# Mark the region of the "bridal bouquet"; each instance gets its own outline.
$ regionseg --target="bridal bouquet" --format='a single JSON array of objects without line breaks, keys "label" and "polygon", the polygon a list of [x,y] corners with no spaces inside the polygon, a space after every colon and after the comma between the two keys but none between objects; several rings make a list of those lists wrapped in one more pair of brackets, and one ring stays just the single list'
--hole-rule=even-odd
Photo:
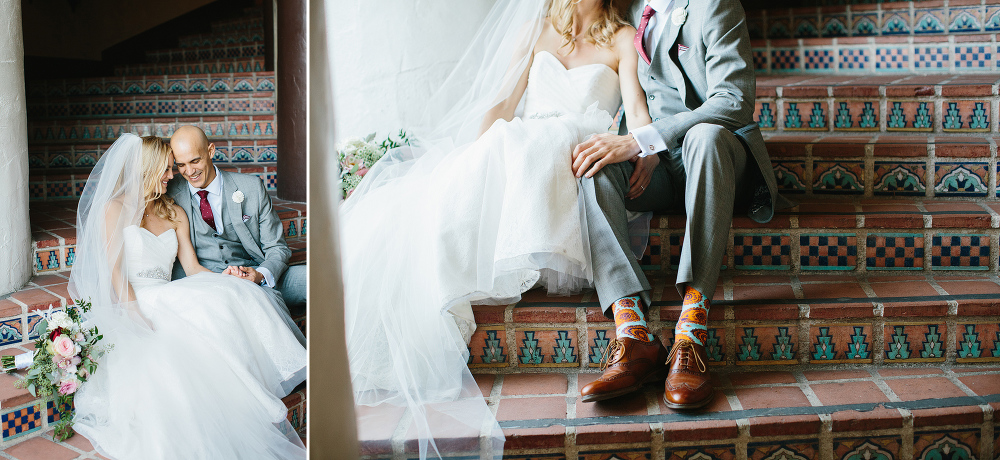
[{"label": "bridal bouquet", "polygon": [[398,141],[389,136],[380,143],[375,142],[375,133],[371,133],[363,139],[354,137],[346,140],[337,147],[341,172],[341,189],[343,198],[349,197],[368,171],[388,150],[410,144],[409,139],[405,131],[401,130],[397,135]]},{"label": "bridal bouquet", "polygon": [[73,405],[75,394],[80,387],[97,369],[97,359],[107,351],[96,345],[103,338],[96,327],[84,328],[80,315],[90,310],[91,305],[89,301],[76,300],[76,305],[68,305],[64,311],[52,311],[52,306],[43,314],[39,326],[47,332],[35,341],[35,352],[14,356],[5,356],[0,359],[4,371],[11,373],[19,369],[27,369],[27,374],[14,384],[19,388],[25,388],[35,397],[57,395],[56,404],[60,419],[55,425],[54,437],[61,441],[73,436],[72,425]]}]

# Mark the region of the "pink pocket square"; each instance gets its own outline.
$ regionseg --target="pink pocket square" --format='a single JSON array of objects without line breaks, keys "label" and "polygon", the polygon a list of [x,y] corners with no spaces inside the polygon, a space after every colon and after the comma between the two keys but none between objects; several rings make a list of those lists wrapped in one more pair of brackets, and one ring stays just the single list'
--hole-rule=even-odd
[{"label": "pink pocket square", "polygon": [[242,217],[242,221],[244,222],[248,222],[246,221],[250,220],[250,216],[248,215],[243,215]]},{"label": "pink pocket square", "polygon": [[682,44],[678,44],[678,54],[682,54],[690,49],[686,46]]}]

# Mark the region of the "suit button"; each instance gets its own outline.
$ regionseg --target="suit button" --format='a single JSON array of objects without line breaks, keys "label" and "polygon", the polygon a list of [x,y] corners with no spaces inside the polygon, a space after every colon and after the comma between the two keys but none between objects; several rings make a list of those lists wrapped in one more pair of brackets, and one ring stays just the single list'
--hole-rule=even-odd
[{"label": "suit button", "polygon": [[227,264],[230,262],[228,260],[224,260],[224,263]]},{"label": "suit button", "polygon": [[219,247],[219,249],[224,249],[224,246],[220,244]]},{"label": "suit button", "polygon": [[651,80],[655,80],[655,77],[651,76],[650,77]]},{"label": "suit button", "polygon": [[655,98],[655,96],[653,95],[649,95],[648,98],[650,100],[654,100]]}]

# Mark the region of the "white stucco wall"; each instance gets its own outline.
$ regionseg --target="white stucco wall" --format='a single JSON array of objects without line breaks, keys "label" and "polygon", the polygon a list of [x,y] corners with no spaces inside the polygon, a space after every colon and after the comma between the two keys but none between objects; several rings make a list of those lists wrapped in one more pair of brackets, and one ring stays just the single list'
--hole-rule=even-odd
[{"label": "white stucco wall", "polygon": [[27,128],[23,63],[23,44],[21,24],[21,0],[0,0],[0,297],[18,289],[27,282],[31,274],[30,256],[31,252],[30,229],[28,213],[28,165]]},{"label": "white stucco wall", "polygon": [[334,45],[332,53],[334,71],[335,137],[338,142],[348,137],[361,137],[376,131],[380,138],[405,128],[420,115],[423,105],[455,64],[491,7],[495,0],[338,0],[332,2],[332,17],[338,18],[330,31]]}]

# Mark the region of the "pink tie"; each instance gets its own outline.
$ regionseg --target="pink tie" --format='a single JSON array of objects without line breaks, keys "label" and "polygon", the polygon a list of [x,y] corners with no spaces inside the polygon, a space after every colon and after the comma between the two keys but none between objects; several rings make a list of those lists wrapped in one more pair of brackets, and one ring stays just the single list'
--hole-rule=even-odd
[{"label": "pink tie", "polygon": [[655,14],[655,10],[651,6],[647,5],[644,10],[641,19],[634,41],[634,45],[640,55],[647,64],[652,63],[645,49],[644,42],[644,33],[650,18]]},{"label": "pink tie", "polygon": [[206,190],[201,190],[197,192],[200,198],[200,207],[201,215],[203,219],[214,231],[216,228],[214,217],[211,207],[208,201],[207,196],[209,192]]}]

